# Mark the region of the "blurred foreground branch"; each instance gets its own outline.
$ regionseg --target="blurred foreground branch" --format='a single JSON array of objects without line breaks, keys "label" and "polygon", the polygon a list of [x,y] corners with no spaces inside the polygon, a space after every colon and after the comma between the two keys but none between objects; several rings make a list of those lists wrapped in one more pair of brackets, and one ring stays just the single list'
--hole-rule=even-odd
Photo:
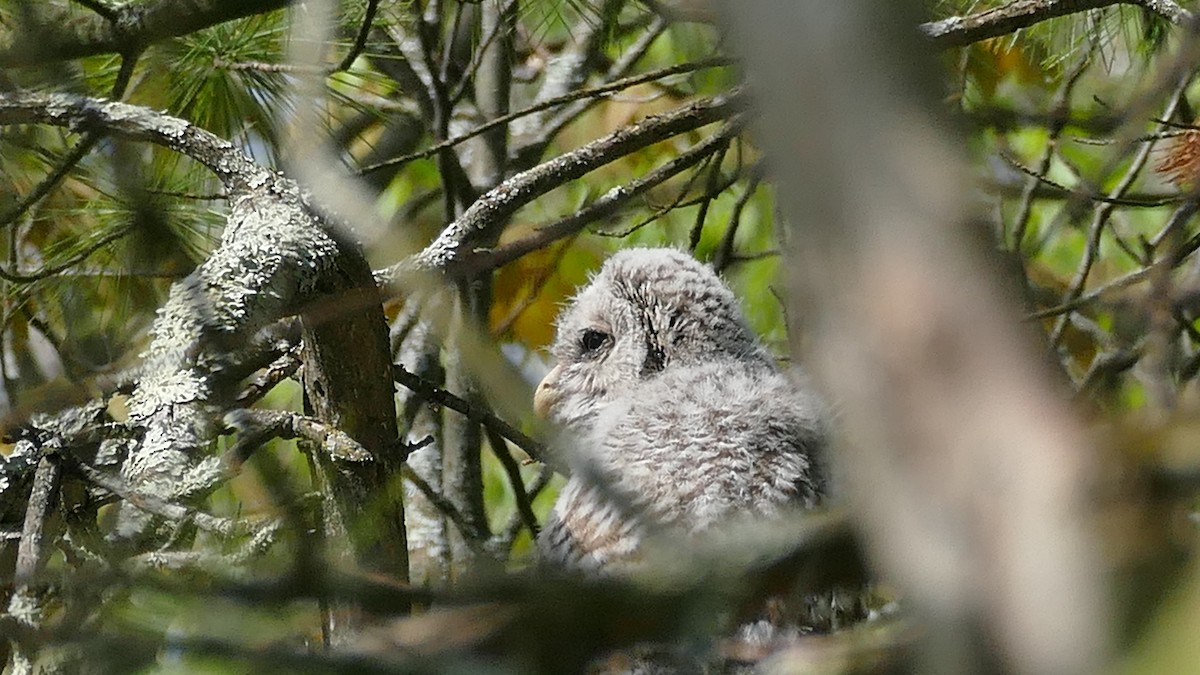
[{"label": "blurred foreground branch", "polygon": [[[810,364],[843,405],[844,442],[835,457],[872,555],[932,625],[923,650],[927,670],[943,672],[1095,673],[1108,654],[1108,596],[1088,498],[1094,479],[1082,429],[1040,368],[1032,337],[1022,333],[1011,299],[1001,294],[976,243],[982,234],[965,213],[962,161],[952,149],[953,131],[937,122],[931,48],[897,27],[916,23],[906,4],[846,2],[833,6],[747,2],[728,17],[747,59],[751,89],[762,93],[762,134],[773,161],[796,264],[791,308],[814,328]],[[865,95],[874,105],[857,105]]]}]

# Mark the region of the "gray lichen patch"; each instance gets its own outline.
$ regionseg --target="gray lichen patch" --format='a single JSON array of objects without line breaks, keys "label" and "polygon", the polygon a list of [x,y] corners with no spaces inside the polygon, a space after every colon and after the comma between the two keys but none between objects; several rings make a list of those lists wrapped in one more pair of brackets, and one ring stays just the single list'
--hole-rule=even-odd
[{"label": "gray lichen patch", "polygon": [[152,111],[142,107],[114,101],[101,103],[99,108],[102,115],[116,123],[129,123],[140,127],[153,128],[163,135],[168,137],[181,138],[191,125],[184,120],[165,114]]},{"label": "gray lichen patch", "polygon": [[[201,453],[220,433],[223,402],[214,400],[222,354],[249,340],[261,328],[296,309],[299,302],[316,288],[334,265],[340,249],[318,219],[303,203],[293,182],[276,176],[273,180],[253,180],[264,189],[235,194],[220,246],[188,277],[173,286],[152,328],[152,342],[144,353],[143,375],[129,402],[130,422],[144,429],[143,441],[131,450],[122,468],[122,476],[137,491],[167,499],[211,490],[224,478],[220,462]],[[121,530],[131,537],[153,524],[143,514],[124,514]]]}]

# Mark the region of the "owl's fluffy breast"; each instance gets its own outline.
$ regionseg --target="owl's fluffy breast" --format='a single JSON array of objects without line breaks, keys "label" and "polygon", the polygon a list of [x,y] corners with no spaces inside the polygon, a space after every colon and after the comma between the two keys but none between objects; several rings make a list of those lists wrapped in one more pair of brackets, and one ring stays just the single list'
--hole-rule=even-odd
[{"label": "owl's fluffy breast", "polygon": [[813,507],[824,489],[816,459],[824,444],[823,415],[818,401],[795,386],[782,372],[760,363],[712,362],[683,368],[670,369],[643,385],[630,397],[607,407],[597,418],[590,458],[621,491],[630,493],[657,521],[676,524],[696,532],[739,513],[769,514],[790,503]]},{"label": "owl's fluffy breast", "polygon": [[547,558],[576,568],[613,570],[636,559],[644,525],[694,533],[743,516],[771,516],[788,505],[811,507],[818,503],[825,487],[818,461],[825,442],[822,405],[775,368],[762,363],[723,361],[667,370],[601,411],[587,438],[577,439],[576,470],[561,496],[540,544]]}]

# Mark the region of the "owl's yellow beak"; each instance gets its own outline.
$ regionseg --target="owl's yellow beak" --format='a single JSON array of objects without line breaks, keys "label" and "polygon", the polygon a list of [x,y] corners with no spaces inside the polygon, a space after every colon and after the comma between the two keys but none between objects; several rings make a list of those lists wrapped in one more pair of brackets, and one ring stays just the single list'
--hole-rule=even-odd
[{"label": "owl's yellow beak", "polygon": [[557,382],[562,370],[562,365],[556,365],[541,381],[537,387],[533,401],[533,407],[536,414],[543,419],[547,418],[550,410],[560,397],[557,388]]}]

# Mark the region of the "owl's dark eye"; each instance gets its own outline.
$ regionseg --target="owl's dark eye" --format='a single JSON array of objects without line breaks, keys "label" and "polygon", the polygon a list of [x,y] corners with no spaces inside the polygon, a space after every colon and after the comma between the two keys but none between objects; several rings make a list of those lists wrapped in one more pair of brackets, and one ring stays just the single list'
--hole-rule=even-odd
[{"label": "owl's dark eye", "polygon": [[607,333],[593,329],[586,329],[583,333],[580,339],[580,345],[584,354],[589,355],[597,351],[608,341],[609,337]]}]

